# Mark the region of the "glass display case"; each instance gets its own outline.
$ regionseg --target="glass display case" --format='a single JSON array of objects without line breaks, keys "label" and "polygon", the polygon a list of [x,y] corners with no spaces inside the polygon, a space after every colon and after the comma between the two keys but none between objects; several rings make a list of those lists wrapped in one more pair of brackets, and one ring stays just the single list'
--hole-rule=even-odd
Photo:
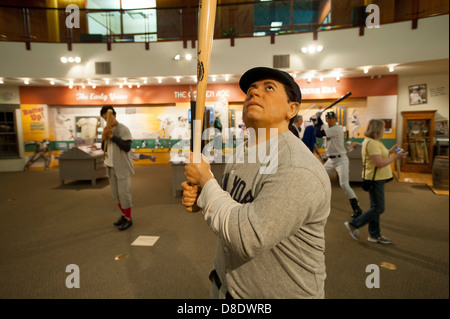
[{"label": "glass display case", "polygon": [[408,152],[408,156],[402,160],[401,167],[401,171],[409,172],[428,173],[432,173],[433,157],[434,123],[435,115],[435,110],[431,111],[414,111],[402,112],[403,118],[403,143],[402,148]]}]

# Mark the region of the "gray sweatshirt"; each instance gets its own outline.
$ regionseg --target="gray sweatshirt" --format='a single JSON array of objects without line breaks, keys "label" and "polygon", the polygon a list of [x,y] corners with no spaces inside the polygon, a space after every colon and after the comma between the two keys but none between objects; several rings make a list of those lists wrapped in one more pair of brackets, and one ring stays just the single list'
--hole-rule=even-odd
[{"label": "gray sweatshirt", "polygon": [[228,157],[222,181],[222,189],[215,179],[210,179],[204,186],[198,199],[198,205],[202,208],[205,220],[218,237],[218,243],[214,266],[222,283],[234,298],[324,298],[324,282],[326,277],[324,252],[325,246],[324,229],[330,210],[331,187],[330,180],[323,166],[305,145],[289,131],[279,134],[266,143],[258,145],[259,150],[265,150],[266,157],[257,152],[256,163],[251,155],[254,149],[242,144],[229,156],[234,157],[233,163]]}]

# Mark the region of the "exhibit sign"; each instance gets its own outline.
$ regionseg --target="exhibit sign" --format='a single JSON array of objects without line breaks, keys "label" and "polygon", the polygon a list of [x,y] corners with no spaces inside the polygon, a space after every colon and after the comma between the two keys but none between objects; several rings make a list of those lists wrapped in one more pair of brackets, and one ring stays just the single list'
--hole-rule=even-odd
[{"label": "exhibit sign", "polygon": [[[189,102],[196,97],[195,85],[143,85],[139,87],[100,86],[93,88],[88,86],[84,88],[77,86],[72,88],[66,87],[52,87],[24,86],[20,87],[20,102],[26,104],[69,105],[159,105]],[[302,92],[303,99],[337,99],[351,90],[353,98],[375,96],[397,95],[397,75],[392,75],[379,78],[362,77],[358,78],[343,78],[338,81],[334,78],[316,79],[309,82],[302,80],[297,80]],[[207,84],[206,102],[214,102],[223,97],[230,102],[243,102],[246,96],[241,90],[238,83]]]},{"label": "exhibit sign", "polygon": [[40,141],[49,137],[48,126],[48,114],[47,105],[31,104],[21,104],[20,106],[22,118],[23,132],[23,137],[24,141],[33,141],[35,140]]}]

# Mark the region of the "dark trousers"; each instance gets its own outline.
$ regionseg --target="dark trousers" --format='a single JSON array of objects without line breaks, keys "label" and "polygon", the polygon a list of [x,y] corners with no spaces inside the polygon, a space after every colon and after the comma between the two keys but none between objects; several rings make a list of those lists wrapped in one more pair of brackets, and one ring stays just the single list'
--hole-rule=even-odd
[{"label": "dark trousers", "polygon": [[373,189],[369,192],[370,200],[370,208],[365,212],[361,215],[349,223],[355,228],[359,228],[367,224],[369,225],[369,233],[372,237],[377,238],[381,236],[380,225],[380,215],[384,212],[385,208],[385,179],[380,181],[374,181]]}]

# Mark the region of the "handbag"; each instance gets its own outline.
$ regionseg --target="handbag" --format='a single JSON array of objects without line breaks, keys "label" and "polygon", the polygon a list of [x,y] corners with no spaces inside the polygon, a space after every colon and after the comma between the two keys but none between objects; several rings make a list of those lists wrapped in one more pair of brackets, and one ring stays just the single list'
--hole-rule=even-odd
[{"label": "handbag", "polygon": [[[365,179],[364,177],[365,177],[366,162],[364,159],[364,163],[363,180],[362,189],[367,192],[369,192],[372,190],[374,183],[375,176],[377,169],[377,167],[375,167],[375,169],[372,180]],[[367,146],[370,141],[366,144],[366,153],[367,151]]]}]

